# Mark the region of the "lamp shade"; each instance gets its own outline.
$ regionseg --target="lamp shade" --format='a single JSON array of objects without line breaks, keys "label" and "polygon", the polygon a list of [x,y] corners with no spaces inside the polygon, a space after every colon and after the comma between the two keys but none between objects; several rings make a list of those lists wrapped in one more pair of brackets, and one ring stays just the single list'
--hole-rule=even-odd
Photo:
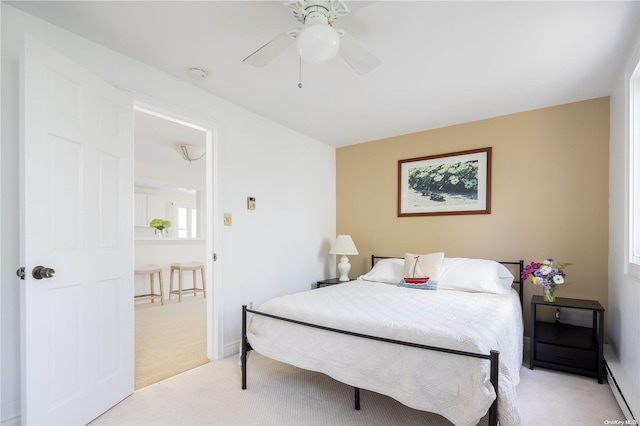
[{"label": "lamp shade", "polygon": [[297,45],[300,56],[305,62],[314,63],[320,63],[325,62],[335,57],[338,52],[340,44],[339,36],[336,30],[327,24],[315,24],[307,27],[297,36]]},{"label": "lamp shade", "polygon": [[355,255],[359,254],[357,249],[350,235],[338,235],[334,244],[329,254],[346,255]]}]

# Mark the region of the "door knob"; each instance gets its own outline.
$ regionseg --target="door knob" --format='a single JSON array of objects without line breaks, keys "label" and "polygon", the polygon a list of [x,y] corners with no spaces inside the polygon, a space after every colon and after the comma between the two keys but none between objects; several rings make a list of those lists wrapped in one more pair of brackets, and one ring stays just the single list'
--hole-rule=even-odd
[{"label": "door knob", "polygon": [[37,266],[33,268],[32,273],[33,278],[37,279],[50,278],[54,276],[55,275],[55,271],[54,269],[42,266]]},{"label": "door knob", "polygon": [[21,267],[16,270],[16,275],[22,280],[26,279],[25,278],[25,268],[23,267]]}]

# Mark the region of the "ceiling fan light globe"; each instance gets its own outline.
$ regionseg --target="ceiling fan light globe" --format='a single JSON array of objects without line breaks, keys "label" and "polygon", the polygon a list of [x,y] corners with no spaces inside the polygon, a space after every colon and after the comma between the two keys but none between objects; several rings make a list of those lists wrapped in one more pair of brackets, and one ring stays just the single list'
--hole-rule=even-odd
[{"label": "ceiling fan light globe", "polygon": [[340,41],[339,36],[336,30],[330,26],[325,24],[317,24],[306,27],[297,37],[297,45],[300,56],[305,62],[314,63],[321,63],[332,59],[337,55],[340,45]]}]

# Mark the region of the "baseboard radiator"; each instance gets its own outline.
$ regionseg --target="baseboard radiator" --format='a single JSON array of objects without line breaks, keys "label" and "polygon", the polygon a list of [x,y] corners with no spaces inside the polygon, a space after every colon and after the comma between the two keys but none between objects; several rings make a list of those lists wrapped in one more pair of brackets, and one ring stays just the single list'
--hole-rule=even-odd
[{"label": "baseboard radiator", "polygon": [[610,345],[604,345],[604,351],[605,365],[607,380],[618,403],[627,420],[637,422],[640,415],[640,398],[633,385],[622,368]]}]

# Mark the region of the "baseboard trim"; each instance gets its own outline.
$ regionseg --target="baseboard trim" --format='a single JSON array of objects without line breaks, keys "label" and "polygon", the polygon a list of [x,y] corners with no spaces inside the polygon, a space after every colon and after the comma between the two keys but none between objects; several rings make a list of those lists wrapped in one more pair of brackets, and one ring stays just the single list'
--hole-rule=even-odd
[{"label": "baseboard trim", "polygon": [[632,421],[637,421],[640,414],[640,398],[614,353],[610,345],[604,345],[604,349],[605,367],[608,378],[608,382],[617,401],[621,409],[627,420]]},{"label": "baseboard trim", "polygon": [[237,340],[225,345],[223,349],[223,357],[225,358],[232,355],[236,354],[240,352],[240,346],[241,340]]}]

